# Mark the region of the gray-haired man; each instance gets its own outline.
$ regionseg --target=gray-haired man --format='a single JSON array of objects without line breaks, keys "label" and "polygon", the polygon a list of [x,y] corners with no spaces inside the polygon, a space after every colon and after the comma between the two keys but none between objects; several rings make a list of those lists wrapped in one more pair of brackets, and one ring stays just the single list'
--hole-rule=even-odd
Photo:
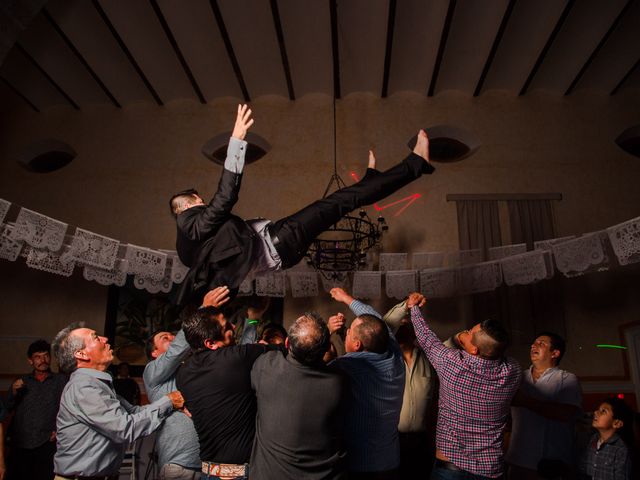
[{"label": "gray-haired man", "polygon": [[174,409],[182,408],[184,403],[180,392],[172,392],[152,404],[143,407],[133,406],[116,395],[111,382],[111,377],[106,371],[114,357],[107,338],[100,336],[93,330],[76,323],[68,326],[57,334],[53,343],[53,350],[61,370],[72,375],[64,389],[57,418],[57,451],[54,458],[54,469],[57,479],[75,479],[83,477],[103,477],[118,474],[127,444],[153,432]]}]

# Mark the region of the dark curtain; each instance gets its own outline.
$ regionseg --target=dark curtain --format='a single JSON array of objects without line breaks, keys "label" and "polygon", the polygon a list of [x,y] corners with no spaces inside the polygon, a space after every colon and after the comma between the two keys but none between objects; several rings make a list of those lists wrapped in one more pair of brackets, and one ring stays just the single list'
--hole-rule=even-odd
[{"label": "dark curtain", "polygon": [[[527,345],[532,341],[536,333],[545,330],[550,330],[566,337],[561,278],[557,276],[549,280],[532,285],[508,287],[504,284],[494,291],[459,298],[457,307],[466,325],[470,326],[487,318],[494,318],[507,325],[511,332],[514,345]],[[461,250],[481,248],[486,253],[488,248],[502,245],[498,201],[494,200],[456,200],[459,235],[459,246]],[[507,200],[511,238],[511,244],[526,243],[528,250],[532,250],[534,241],[556,238],[551,200]]]},{"label": "dark curtain", "polygon": [[483,249],[485,253],[485,259],[487,249],[493,247],[502,245],[498,205],[498,201],[470,200],[456,201],[459,235],[459,246],[461,250],[476,249]]},{"label": "dark curtain", "polygon": [[[510,303],[519,307],[510,317],[510,323],[514,336],[514,343],[525,344],[531,341],[538,332],[545,331],[551,331],[567,338],[565,322],[563,286],[561,275],[556,275],[552,278],[532,285],[512,287],[509,293]],[[534,241],[551,239],[556,237],[551,200],[513,200],[507,202],[509,214],[512,243],[527,243],[528,250],[532,250]]]},{"label": "dark curtain", "polygon": [[[491,200],[461,200],[456,202],[459,234],[459,246],[460,250],[481,249],[486,260],[488,248],[502,245],[498,202]],[[504,320],[505,313],[500,294],[496,291],[492,291],[457,298],[460,315],[467,326],[473,325],[489,317]]]}]

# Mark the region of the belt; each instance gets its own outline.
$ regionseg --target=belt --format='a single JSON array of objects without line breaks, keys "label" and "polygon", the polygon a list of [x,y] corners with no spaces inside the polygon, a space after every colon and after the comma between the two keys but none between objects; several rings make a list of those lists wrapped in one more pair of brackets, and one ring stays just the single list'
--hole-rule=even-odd
[{"label": "belt", "polygon": [[441,468],[446,470],[455,471],[464,471],[458,467],[454,464],[452,462],[446,461],[436,458],[435,461],[435,467],[437,468]]},{"label": "belt", "polygon": [[226,464],[202,461],[202,473],[219,477],[223,479],[233,479],[239,477],[249,477],[249,464]]},{"label": "belt", "polygon": [[267,227],[268,233],[274,247],[278,246],[281,242],[280,240],[275,233],[274,227],[274,223],[269,223]]}]

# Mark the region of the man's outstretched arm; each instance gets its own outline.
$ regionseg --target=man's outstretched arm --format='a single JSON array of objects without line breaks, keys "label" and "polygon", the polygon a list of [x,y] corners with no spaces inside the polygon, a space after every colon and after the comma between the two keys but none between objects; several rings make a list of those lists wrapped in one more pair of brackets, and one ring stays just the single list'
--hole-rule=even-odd
[{"label": "man's outstretched arm", "polygon": [[194,240],[206,238],[212,235],[227,219],[239,197],[239,193],[247,145],[244,139],[248,130],[254,122],[251,116],[252,112],[247,105],[239,105],[236,120],[229,143],[225,165],[216,192],[207,206],[203,209],[199,208],[195,209],[190,208],[181,213],[177,218],[179,228],[187,237]]},{"label": "man's outstretched arm", "polygon": [[[383,320],[382,315],[370,305],[359,300],[355,299],[342,288],[337,287],[331,289],[330,293],[333,299],[339,302],[341,302],[348,306],[356,317],[362,315],[371,315],[376,317],[381,320]],[[390,344],[393,349],[398,350],[399,348],[398,344],[393,331],[385,321],[385,326],[387,327],[391,341]]]},{"label": "man's outstretched arm", "polygon": [[224,166],[225,170],[238,174],[242,174],[244,165],[247,144],[244,140],[249,129],[253,124],[255,120],[251,118],[252,110],[246,105],[238,105],[237,117],[233,129],[228,148]]},{"label": "man's outstretched arm", "polygon": [[421,293],[411,293],[406,302],[407,308],[410,308],[411,320],[413,324],[417,340],[420,347],[425,353],[428,359],[436,370],[439,371],[443,364],[443,359],[451,350],[444,346],[437,336],[428,326],[419,308],[426,304],[426,299]]},{"label": "man's outstretched arm", "polygon": [[343,303],[349,307],[354,315],[358,316],[367,314],[382,319],[382,316],[371,306],[354,298],[346,292],[343,288],[336,287],[331,289],[330,294],[334,300]]}]

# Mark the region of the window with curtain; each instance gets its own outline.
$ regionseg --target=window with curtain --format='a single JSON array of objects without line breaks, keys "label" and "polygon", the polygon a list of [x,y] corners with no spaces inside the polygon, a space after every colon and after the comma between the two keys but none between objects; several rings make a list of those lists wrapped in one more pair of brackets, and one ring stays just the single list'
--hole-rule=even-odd
[{"label": "window with curtain", "polygon": [[[447,200],[456,202],[459,243],[460,250],[481,249],[486,253],[489,248],[509,244],[526,243],[529,250],[533,249],[533,242],[556,237],[552,202],[561,200],[561,194],[513,194],[477,195],[448,195]],[[561,279],[557,276],[549,280],[532,285],[510,287],[503,285],[495,291],[472,295],[460,300],[460,310],[467,324],[471,325],[489,317],[499,320],[510,328],[513,344],[524,345],[530,343],[537,332],[548,330],[556,332],[566,338],[566,333]]]}]

